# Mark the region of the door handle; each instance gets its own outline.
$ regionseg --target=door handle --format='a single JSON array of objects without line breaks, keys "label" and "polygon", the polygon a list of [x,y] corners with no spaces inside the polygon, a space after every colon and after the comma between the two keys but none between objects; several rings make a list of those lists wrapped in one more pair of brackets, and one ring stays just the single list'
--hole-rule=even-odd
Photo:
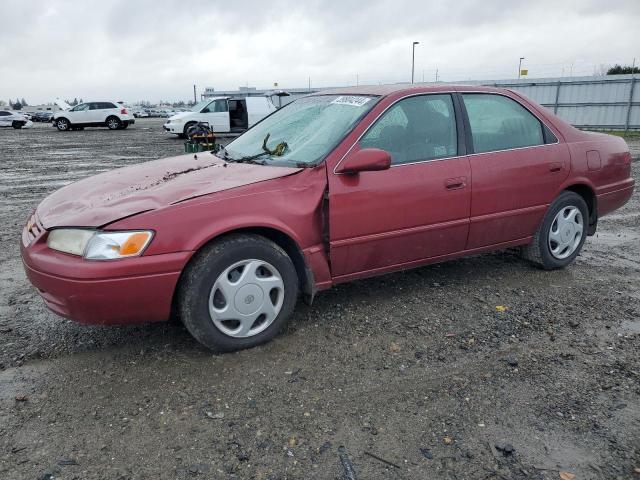
[{"label": "door handle", "polygon": [[549,171],[552,172],[557,172],[563,170],[563,163],[561,162],[551,162],[553,163],[549,163]]},{"label": "door handle", "polygon": [[465,177],[456,177],[452,178],[449,178],[445,180],[445,188],[449,190],[460,189],[466,187],[466,182],[467,178]]}]

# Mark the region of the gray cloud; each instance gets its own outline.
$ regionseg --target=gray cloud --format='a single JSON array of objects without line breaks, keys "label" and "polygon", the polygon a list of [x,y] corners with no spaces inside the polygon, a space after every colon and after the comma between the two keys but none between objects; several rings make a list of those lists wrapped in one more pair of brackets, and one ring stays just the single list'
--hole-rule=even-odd
[{"label": "gray cloud", "polygon": [[305,86],[310,75],[313,85],[326,86],[355,83],[357,75],[361,83],[399,82],[410,79],[411,41],[421,41],[416,51],[416,78],[433,80],[436,67],[442,80],[464,80],[470,78],[503,78],[515,76],[518,58],[525,55],[531,76],[554,76],[562,73],[591,74],[598,65],[619,62],[630,63],[638,52],[637,27],[640,16],[640,4],[637,0],[537,1],[498,0],[484,1],[343,0],[339,2],[251,1],[221,2],[200,0],[98,1],[3,0],[0,4],[0,17],[6,20],[0,29],[0,99],[24,97],[31,102],[48,101],[56,96],[134,100],[189,99],[193,83],[223,89],[248,84],[266,88],[277,82],[283,87]]}]

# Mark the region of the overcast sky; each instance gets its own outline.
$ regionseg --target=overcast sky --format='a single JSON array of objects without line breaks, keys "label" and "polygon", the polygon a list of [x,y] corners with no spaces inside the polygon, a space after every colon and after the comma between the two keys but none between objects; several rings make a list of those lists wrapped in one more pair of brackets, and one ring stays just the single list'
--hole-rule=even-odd
[{"label": "overcast sky", "polygon": [[0,0],[0,100],[24,98],[31,104],[48,101],[58,96],[65,98],[135,100],[185,100],[192,98],[194,82],[201,92],[206,86],[229,90],[246,85],[269,89],[277,81],[280,88],[307,86],[309,76],[313,87],[352,85],[356,83],[391,83],[411,80],[411,41],[420,41],[416,49],[416,80],[434,81],[437,67],[441,81],[512,78],[517,75],[518,59],[522,56],[530,77],[591,75],[605,64],[640,62],[640,0],[480,0],[432,1],[426,0],[254,1],[144,0]]}]

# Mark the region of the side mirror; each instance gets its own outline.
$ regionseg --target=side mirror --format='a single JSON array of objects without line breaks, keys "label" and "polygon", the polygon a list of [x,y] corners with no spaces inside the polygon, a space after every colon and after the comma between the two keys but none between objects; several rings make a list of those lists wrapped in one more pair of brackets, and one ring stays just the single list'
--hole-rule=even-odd
[{"label": "side mirror", "polygon": [[208,107],[204,108],[201,112],[202,113],[210,113],[210,111]]},{"label": "side mirror", "polygon": [[374,148],[367,148],[358,151],[358,152],[348,157],[337,166],[336,173],[353,174],[366,171],[378,171],[390,169],[391,164],[391,155],[387,152],[383,150]]}]

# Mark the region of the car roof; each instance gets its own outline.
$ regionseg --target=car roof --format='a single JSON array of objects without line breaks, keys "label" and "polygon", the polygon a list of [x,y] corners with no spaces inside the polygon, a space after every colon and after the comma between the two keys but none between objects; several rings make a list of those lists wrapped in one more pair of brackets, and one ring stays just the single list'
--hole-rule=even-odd
[{"label": "car roof", "polygon": [[373,85],[346,87],[325,90],[312,94],[316,95],[336,94],[341,95],[365,95],[388,96],[394,94],[401,96],[406,94],[427,93],[459,91],[500,92],[504,92],[508,90],[492,87],[472,85],[438,84],[434,85],[418,84],[392,84],[390,85]]}]

